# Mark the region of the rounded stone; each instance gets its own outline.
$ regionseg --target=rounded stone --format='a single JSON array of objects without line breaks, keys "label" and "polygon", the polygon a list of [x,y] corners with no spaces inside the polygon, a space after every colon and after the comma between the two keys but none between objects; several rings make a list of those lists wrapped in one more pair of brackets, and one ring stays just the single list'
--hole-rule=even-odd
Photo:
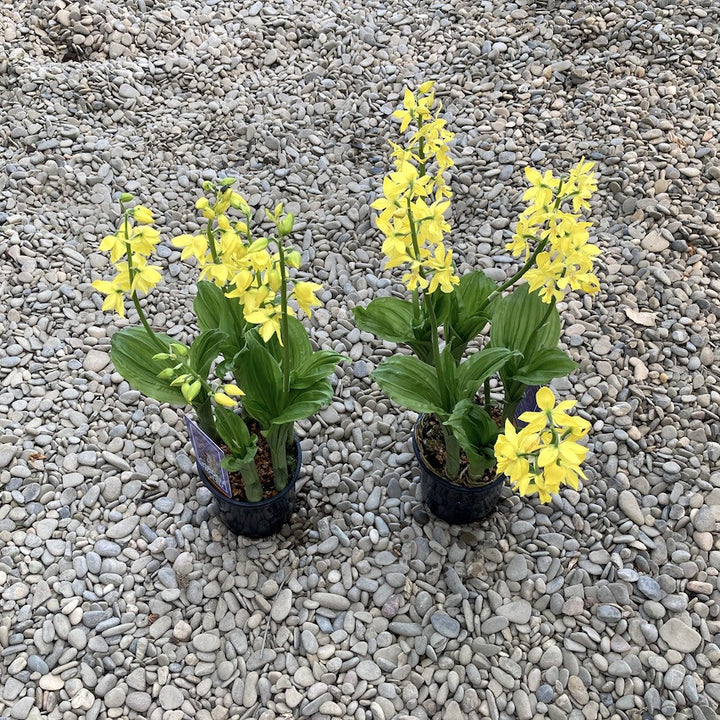
[{"label": "rounded stone", "polygon": [[355,671],[358,677],[369,682],[374,682],[380,679],[383,673],[377,664],[370,660],[363,660],[355,667]]},{"label": "rounded stone", "polygon": [[192,643],[198,651],[209,653],[215,652],[220,649],[221,642],[219,636],[213,633],[205,632],[193,637]]},{"label": "rounded stone", "polygon": [[165,685],[160,689],[159,696],[159,700],[161,707],[165,710],[174,710],[180,708],[183,703],[184,699],[182,692],[176,687],[169,685]]}]

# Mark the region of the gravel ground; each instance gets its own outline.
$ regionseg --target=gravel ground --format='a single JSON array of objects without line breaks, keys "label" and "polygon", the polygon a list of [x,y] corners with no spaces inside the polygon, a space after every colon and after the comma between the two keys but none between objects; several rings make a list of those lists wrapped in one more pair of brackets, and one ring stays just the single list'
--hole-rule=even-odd
[{"label": "gravel ground", "polygon": [[[720,701],[720,347],[719,13],[715,0],[539,2],[490,0],[281,2],[16,0],[0,4],[0,256],[0,678],[0,716],[15,718],[151,718],[155,720],[300,717],[567,720],[675,718],[713,720]],[[583,155],[597,162],[600,189],[593,203],[602,293],[561,303],[565,345],[581,365],[573,378],[555,384],[593,424],[587,483],[579,492],[566,490],[547,507],[506,492],[498,513],[482,524],[454,528],[428,516],[420,500],[408,437],[415,415],[391,405],[367,376],[395,348],[353,329],[351,307],[398,289],[396,275],[384,271],[369,204],[376,197],[396,124],[389,118],[406,84],[436,78],[451,126],[457,133],[453,241],[463,269],[481,265],[502,278],[515,266],[503,249],[521,205],[525,164],[565,172]],[[159,213],[166,238],[188,228],[200,181],[232,173],[255,207],[283,200],[300,218],[296,235],[313,277],[325,283],[324,306],[312,319],[313,339],[352,357],[336,376],[336,402],[300,428],[304,461],[297,514],[281,536],[256,543],[228,535],[195,473],[180,411],[140,397],[112,370],[109,337],[124,321],[105,315],[90,283],[109,269],[96,244],[117,221],[113,193],[128,189]],[[180,338],[192,337],[191,292],[195,272],[166,241],[160,252],[170,268],[148,306],[155,325]]]}]

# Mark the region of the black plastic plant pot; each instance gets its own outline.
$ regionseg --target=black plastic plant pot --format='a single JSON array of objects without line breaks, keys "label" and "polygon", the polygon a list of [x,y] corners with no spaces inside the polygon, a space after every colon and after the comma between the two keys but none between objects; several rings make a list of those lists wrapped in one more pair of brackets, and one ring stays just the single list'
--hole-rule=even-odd
[{"label": "black plastic plant pot", "polygon": [[[457,485],[437,475],[425,462],[420,452],[417,434],[419,430],[421,415],[413,428],[412,439],[413,449],[419,465],[421,486],[426,505],[434,515],[451,524],[466,524],[479,521],[491,514],[497,507],[506,478],[504,475],[498,475],[494,481],[486,485],[474,487]],[[539,410],[535,400],[538,386],[528,386],[514,413],[515,417],[513,424],[519,428],[526,424],[518,419],[525,412]]]},{"label": "black plastic plant pot", "polygon": [[467,524],[479,521],[493,512],[497,507],[506,477],[501,475],[487,485],[475,487],[462,486],[452,483],[436,474],[424,461],[419,450],[417,436],[419,419],[413,430],[412,437],[413,449],[419,464],[421,486],[426,505],[435,516],[451,524]]},{"label": "black plastic plant pot", "polygon": [[297,453],[297,464],[294,472],[285,488],[273,497],[257,502],[249,502],[236,500],[223,495],[209,480],[201,468],[197,468],[202,481],[216,499],[219,509],[219,515],[224,524],[235,534],[254,539],[266,537],[278,533],[291,516],[294,509],[296,494],[296,483],[301,469],[302,454],[298,438],[295,438]]}]

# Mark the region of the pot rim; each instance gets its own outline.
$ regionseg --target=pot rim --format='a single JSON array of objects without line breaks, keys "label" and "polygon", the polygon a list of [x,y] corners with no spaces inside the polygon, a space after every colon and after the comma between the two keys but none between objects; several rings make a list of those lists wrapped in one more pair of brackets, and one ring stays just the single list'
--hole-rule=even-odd
[{"label": "pot rim", "polygon": [[422,469],[438,483],[447,489],[463,493],[475,493],[479,491],[485,491],[505,483],[506,477],[501,474],[497,474],[496,479],[488,484],[472,487],[456,484],[440,476],[431,468],[427,464],[423,458],[418,445],[417,436],[420,420],[426,413],[421,413],[415,423],[413,429],[411,437],[414,453]]},{"label": "pot rim", "polygon": [[299,476],[302,465],[302,452],[299,439],[296,434],[294,437],[298,456],[298,461],[293,476],[289,480],[285,488],[272,497],[256,502],[243,501],[228,497],[222,493],[209,481],[201,468],[196,464],[196,468],[204,486],[209,489],[215,498],[233,506],[240,508],[255,509],[261,509],[277,502],[290,492],[294,487]]}]

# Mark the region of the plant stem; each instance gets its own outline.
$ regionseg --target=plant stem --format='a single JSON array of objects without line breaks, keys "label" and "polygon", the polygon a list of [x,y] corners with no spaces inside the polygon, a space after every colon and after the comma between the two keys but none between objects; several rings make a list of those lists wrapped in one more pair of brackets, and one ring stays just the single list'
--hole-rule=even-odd
[{"label": "plant stem", "polygon": [[272,425],[265,434],[270,450],[273,466],[274,484],[278,492],[287,486],[289,476],[287,458],[287,448],[293,427],[293,423],[286,423],[281,425]]},{"label": "plant stem", "polygon": [[140,304],[136,293],[133,292],[131,297],[136,310],[139,316],[139,318],[144,328],[150,337],[153,343],[164,353],[167,349],[167,345],[166,345],[160,341],[156,334],[151,328],[144,312]]},{"label": "plant stem", "polygon": [[290,379],[290,347],[288,311],[287,302],[287,282],[284,250],[280,237],[277,242],[280,258],[281,286],[281,329],[283,352],[283,389],[286,399],[289,397]]},{"label": "plant stem", "polygon": [[213,415],[211,401],[209,396],[204,387],[198,394],[192,404],[196,412],[198,419],[198,423],[201,429],[215,442],[219,439]]},{"label": "plant stem", "polygon": [[548,241],[543,239],[520,270],[498,288],[492,292],[480,306],[477,311],[478,313],[484,309],[498,296],[511,286],[525,274],[534,264],[537,257],[545,247]]},{"label": "plant stem", "polygon": [[460,446],[458,441],[451,429],[442,424],[446,450],[445,467],[445,472],[448,478],[452,480],[456,479],[459,475],[460,463]]},{"label": "plant stem", "polygon": [[240,470],[243,479],[246,497],[249,502],[259,502],[262,498],[262,489],[256,465],[254,461],[242,466]]},{"label": "plant stem", "polygon": [[208,220],[206,231],[206,235],[208,240],[208,244],[214,264],[218,264],[218,257],[215,242],[214,234],[211,228],[212,221]]},{"label": "plant stem", "polygon": [[486,378],[484,382],[484,405],[485,409],[489,414],[491,407],[490,384],[490,379]]}]

